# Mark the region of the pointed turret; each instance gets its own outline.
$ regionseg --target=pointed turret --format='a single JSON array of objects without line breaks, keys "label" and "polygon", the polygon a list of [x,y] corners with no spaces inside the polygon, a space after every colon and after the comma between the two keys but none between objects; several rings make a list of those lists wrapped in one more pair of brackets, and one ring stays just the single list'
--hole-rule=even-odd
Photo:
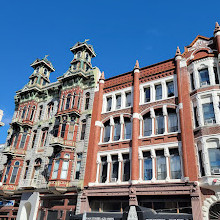
[{"label": "pointed turret", "polygon": [[137,59],[134,67],[134,69],[139,69],[140,67],[139,68],[139,63]]},{"label": "pointed turret", "polygon": [[177,46],[175,57],[177,56],[181,56],[181,52],[180,51],[179,46]]},{"label": "pointed turret", "polygon": [[215,25],[214,34],[216,34],[219,30],[220,32],[220,27],[217,21]]}]

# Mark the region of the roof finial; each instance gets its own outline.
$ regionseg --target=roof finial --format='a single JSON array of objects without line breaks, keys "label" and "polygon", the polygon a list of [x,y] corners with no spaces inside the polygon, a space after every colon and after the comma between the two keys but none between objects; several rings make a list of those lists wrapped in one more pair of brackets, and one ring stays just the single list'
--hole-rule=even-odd
[{"label": "roof finial", "polygon": [[105,79],[104,74],[104,70],[101,74],[100,80],[104,80]]},{"label": "roof finial", "polygon": [[177,47],[175,56],[181,56],[181,53],[178,45]]},{"label": "roof finial", "polygon": [[214,32],[214,34],[219,31],[220,31],[220,27],[218,22],[216,22]]},{"label": "roof finial", "polygon": [[46,58],[50,55],[44,55],[46,56],[42,59],[48,59]]},{"label": "roof finial", "polygon": [[91,39],[85,39],[84,43],[85,42],[86,42],[90,40]]},{"label": "roof finial", "polygon": [[139,68],[139,63],[137,59],[136,61],[136,65],[135,63],[134,69],[139,69],[140,67]]}]

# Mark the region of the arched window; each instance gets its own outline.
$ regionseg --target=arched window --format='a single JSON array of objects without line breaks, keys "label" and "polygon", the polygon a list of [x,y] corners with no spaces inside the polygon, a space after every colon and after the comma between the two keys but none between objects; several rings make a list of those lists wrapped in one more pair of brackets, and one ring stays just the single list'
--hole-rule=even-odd
[{"label": "arched window", "polygon": [[116,141],[120,139],[121,129],[120,118],[115,118],[114,121],[114,139],[113,137],[114,141]]},{"label": "arched window", "polygon": [[71,94],[68,94],[67,97],[66,101],[66,105],[65,109],[69,109],[70,106]]},{"label": "arched window", "polygon": [[72,106],[72,108],[74,108],[75,102],[75,93],[73,93]]},{"label": "arched window", "polygon": [[131,119],[127,117],[125,117],[124,120],[124,139],[131,139],[132,137],[132,126]]},{"label": "arched window", "polygon": [[16,161],[14,164],[13,170],[11,176],[10,183],[13,184],[15,183],[18,171],[20,163],[18,162],[20,161]]},{"label": "arched window", "polygon": [[111,129],[110,125],[110,121],[107,121],[104,125],[104,140],[102,141],[107,142],[110,140],[110,133]]},{"label": "arched window", "polygon": [[78,51],[76,54],[76,59],[79,59],[81,56],[81,51]]},{"label": "arched window", "polygon": [[176,132],[178,129],[178,123],[176,111],[172,109],[168,109],[168,132]]},{"label": "arched window", "polygon": [[30,121],[34,120],[33,119],[34,114],[35,110],[35,106],[33,106],[30,117]]},{"label": "arched window", "polygon": [[39,108],[38,120],[42,119],[41,118],[43,107],[43,106],[42,104]]},{"label": "arched window", "polygon": [[14,133],[13,144],[13,146],[15,149],[18,141],[19,134],[19,131],[16,131],[15,135]]},{"label": "arched window", "polygon": [[85,109],[86,111],[89,107],[90,95],[90,94],[88,91],[85,96]]},{"label": "arched window", "polygon": [[9,161],[5,169],[5,171],[3,183],[6,183],[8,179],[9,172],[11,167],[11,161]]},{"label": "arched window", "polygon": [[146,136],[150,136],[152,133],[152,118],[150,116],[150,112],[148,113],[145,115],[144,114],[143,121],[143,135]]},{"label": "arched window", "polygon": [[30,110],[30,106],[28,106],[26,115],[26,119],[28,119],[28,115]]},{"label": "arched window", "polygon": [[42,134],[41,138],[40,147],[42,147],[46,145],[46,142],[48,134],[48,129],[44,130],[42,130]]},{"label": "arched window", "polygon": [[35,161],[34,169],[33,178],[34,180],[38,180],[38,177],[40,173],[40,171],[42,160],[41,158],[37,158]]},{"label": "arched window", "polygon": [[156,119],[156,134],[163,134],[164,132],[165,125],[164,124],[164,118],[163,113],[161,109],[155,111]]},{"label": "arched window", "polygon": [[25,106],[22,113],[22,117],[21,117],[23,120],[27,109],[27,107]]},{"label": "arched window", "polygon": [[45,67],[44,71],[44,75],[47,76],[48,72],[48,71]]},{"label": "arched window", "polygon": [[84,140],[85,136],[86,126],[86,120],[84,120],[82,121],[81,132],[81,138],[79,139]]}]

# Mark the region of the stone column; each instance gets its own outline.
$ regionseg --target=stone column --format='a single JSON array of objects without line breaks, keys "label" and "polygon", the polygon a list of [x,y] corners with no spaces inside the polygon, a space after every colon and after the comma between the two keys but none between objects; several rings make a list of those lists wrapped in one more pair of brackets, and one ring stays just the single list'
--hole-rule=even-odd
[{"label": "stone column", "polygon": [[118,155],[119,166],[118,169],[118,181],[116,182],[121,183],[122,179],[122,164],[123,160],[122,155],[120,152]]},{"label": "stone column", "polygon": [[139,162],[139,181],[143,181],[143,155],[142,151],[139,150],[139,158],[138,156]]},{"label": "stone column", "polygon": [[123,131],[124,119],[123,114],[120,114],[120,123],[121,127],[120,134],[120,140],[122,140],[126,138],[124,137],[123,139]]},{"label": "stone column", "polygon": [[168,116],[167,109],[167,105],[163,105],[163,109],[164,123],[164,134],[167,134],[168,132]]},{"label": "stone column", "polygon": [[156,178],[156,165],[155,167],[156,154],[154,149],[151,149],[151,153],[152,163],[152,178],[151,182],[155,182]]},{"label": "stone column", "polygon": [[139,100],[140,96],[139,85],[139,75],[140,71],[139,68],[139,64],[137,60],[134,69],[134,74],[133,81],[134,79],[133,92],[133,118],[132,125],[133,123],[132,134],[132,149],[131,174],[131,178],[132,182],[136,182],[139,178],[138,153],[138,146],[139,128]]},{"label": "stone column", "polygon": [[110,181],[111,172],[110,174],[111,171],[111,166],[112,160],[110,155],[107,155],[107,178],[106,183],[109,183]]},{"label": "stone column", "polygon": [[170,156],[168,148],[165,148],[164,151],[164,155],[166,158],[166,166],[167,174],[166,181],[169,181],[170,179],[170,171],[169,160]]}]

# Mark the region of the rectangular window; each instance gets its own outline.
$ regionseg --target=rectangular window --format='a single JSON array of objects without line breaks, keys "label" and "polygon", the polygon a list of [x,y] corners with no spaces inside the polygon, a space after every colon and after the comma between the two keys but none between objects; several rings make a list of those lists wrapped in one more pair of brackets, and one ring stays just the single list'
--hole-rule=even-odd
[{"label": "rectangular window", "polygon": [[219,79],[217,67],[212,68],[214,69],[215,79],[215,83],[218,84],[219,84]]},{"label": "rectangular window", "polygon": [[107,106],[106,111],[111,111],[112,103],[112,97],[108,97],[107,100]]},{"label": "rectangular window", "polygon": [[152,119],[148,116],[149,117],[145,117],[144,120],[144,136],[150,136],[152,133]]},{"label": "rectangular window", "polygon": [[112,155],[112,167],[111,178],[111,182],[116,182],[118,179],[118,170],[119,164],[118,159],[118,155]]},{"label": "rectangular window", "polygon": [[60,133],[61,138],[64,138],[65,134],[66,127],[66,123],[62,124],[61,131],[61,135]]},{"label": "rectangular window", "polygon": [[179,152],[177,148],[173,149],[169,149],[170,155],[170,167],[171,175],[171,179],[181,179],[181,166]]},{"label": "rectangular window", "polygon": [[205,86],[210,84],[209,75],[208,69],[206,68],[207,69],[203,69],[199,71],[200,79],[200,84],[201,86]]},{"label": "rectangular window", "polygon": [[167,82],[167,96],[170,97],[174,96],[174,83],[172,80],[171,82]]},{"label": "rectangular window", "polygon": [[148,102],[150,102],[150,87],[146,88],[144,88],[145,99],[145,103]]},{"label": "rectangular window", "polygon": [[132,106],[131,105],[131,92],[127,92],[126,95],[126,107]]},{"label": "rectangular window", "polygon": [[130,120],[131,119],[125,118],[124,121],[125,125],[124,123],[124,139],[131,139],[132,137],[132,124]]},{"label": "rectangular window", "polygon": [[85,136],[86,128],[86,120],[84,120],[82,121],[81,134],[81,140],[84,140]]},{"label": "rectangular window", "polygon": [[10,183],[14,184],[15,182],[18,170],[18,167],[14,167],[13,170],[10,181]]},{"label": "rectangular window", "polygon": [[3,183],[7,183],[6,182],[8,178],[8,175],[10,170],[10,166],[8,165],[6,170]]},{"label": "rectangular window", "polygon": [[116,141],[120,139],[121,127],[121,125],[119,119],[117,120],[115,120],[114,127],[114,141]]},{"label": "rectangular window", "polygon": [[75,179],[79,179],[80,173],[81,163],[82,157],[82,153],[78,153],[77,156],[77,161],[76,170]]},{"label": "rectangular window", "polygon": [[160,84],[155,86],[156,96],[156,100],[158,100],[162,99],[162,85]]},{"label": "rectangular window", "polygon": [[146,152],[143,152],[144,162],[144,180],[151,180],[152,178],[152,160],[150,151]]},{"label": "rectangular window", "polygon": [[194,90],[195,89],[194,80],[193,73],[191,73],[190,76],[190,77],[191,90]]},{"label": "rectangular window", "polygon": [[156,134],[163,134],[164,132],[164,117],[162,113],[158,113],[156,116]]},{"label": "rectangular window", "polygon": [[122,181],[129,181],[130,177],[130,165],[129,154],[124,154],[122,155],[123,159],[123,176]]},{"label": "rectangular window", "polygon": [[193,108],[194,112],[194,119],[195,127],[198,127],[199,125],[197,117],[197,107],[195,107]]},{"label": "rectangular window", "polygon": [[59,160],[56,160],[55,164],[54,165],[52,177],[52,179],[56,179],[58,174],[59,164]]},{"label": "rectangular window", "polygon": [[61,179],[67,179],[68,172],[69,162],[69,161],[64,160],[62,166],[61,175]]},{"label": "rectangular window", "polygon": [[160,180],[164,180],[167,176],[166,163],[166,159],[164,155],[164,151],[163,150],[160,150],[156,151],[156,163],[157,179]]},{"label": "rectangular window", "polygon": [[22,136],[19,148],[23,149],[24,148],[27,135],[27,131],[25,131]]},{"label": "rectangular window", "polygon": [[116,95],[116,109],[120,109],[121,107],[121,95]]},{"label": "rectangular window", "polygon": [[37,131],[34,131],[32,142],[32,144],[31,148],[34,148],[35,141],[36,139],[36,135]]},{"label": "rectangular window", "polygon": [[168,113],[168,132],[176,132],[178,129],[178,125],[177,114],[173,112],[172,113]]},{"label": "rectangular window", "polygon": [[199,150],[198,154],[199,158],[199,161],[200,173],[201,176],[205,176],[204,165],[203,167],[202,156],[202,150]]},{"label": "rectangular window", "polygon": [[215,123],[215,116],[214,112],[213,103],[208,103],[201,105],[203,106],[203,110],[204,120],[205,125],[207,124],[211,124]]},{"label": "rectangular window", "polygon": [[55,125],[53,131],[53,136],[56,137],[58,136],[59,125]]},{"label": "rectangular window", "polygon": [[106,157],[102,157],[101,160],[101,172],[100,181],[101,183],[105,183],[107,179],[107,157],[105,156]]},{"label": "rectangular window", "polygon": [[220,148],[209,148],[208,150],[209,154],[209,158],[211,170],[211,174],[220,174]]},{"label": "rectangular window", "polygon": [[111,127],[108,123],[106,126],[105,124],[104,131],[104,142],[108,142],[110,139],[110,135]]}]

